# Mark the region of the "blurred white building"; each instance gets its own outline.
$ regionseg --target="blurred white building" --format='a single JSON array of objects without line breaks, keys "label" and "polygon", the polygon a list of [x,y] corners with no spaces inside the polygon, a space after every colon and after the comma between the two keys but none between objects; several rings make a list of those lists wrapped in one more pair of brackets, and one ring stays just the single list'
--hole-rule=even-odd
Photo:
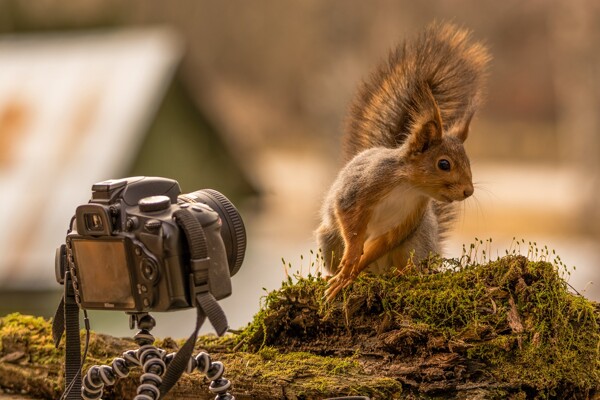
[{"label": "blurred white building", "polygon": [[164,29],[139,29],[77,34],[16,35],[0,37],[0,222],[0,287],[54,287],[54,251],[63,240],[76,206],[90,200],[92,183],[127,173],[133,154],[137,153],[156,110],[171,80],[182,53],[181,41],[172,31]]}]

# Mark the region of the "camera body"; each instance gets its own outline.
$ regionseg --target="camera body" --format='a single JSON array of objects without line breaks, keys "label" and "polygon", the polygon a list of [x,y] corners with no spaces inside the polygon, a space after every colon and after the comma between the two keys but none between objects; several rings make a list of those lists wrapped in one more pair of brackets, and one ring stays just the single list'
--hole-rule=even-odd
[{"label": "camera body", "polygon": [[194,307],[193,290],[194,280],[193,261],[190,257],[190,244],[182,228],[173,215],[179,210],[186,210],[198,221],[204,233],[208,255],[204,262],[208,262],[208,289],[217,301],[231,294],[231,276],[237,272],[244,257],[246,242],[245,230],[241,218],[232,204],[222,195],[214,190],[206,189],[183,195],[177,182],[171,179],[151,177],[133,177],[124,179],[103,181],[92,186],[92,198],[88,204],[78,206],[64,245],[57,250],[56,267],[57,280],[63,284],[65,268],[69,268],[77,303],[84,309],[120,310],[130,312],[169,311]]}]

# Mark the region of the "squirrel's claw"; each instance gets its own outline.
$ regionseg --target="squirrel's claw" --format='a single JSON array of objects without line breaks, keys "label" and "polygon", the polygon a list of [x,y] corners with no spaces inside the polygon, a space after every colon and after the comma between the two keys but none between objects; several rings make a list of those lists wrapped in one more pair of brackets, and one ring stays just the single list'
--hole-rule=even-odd
[{"label": "squirrel's claw", "polygon": [[351,274],[344,273],[341,271],[331,278],[328,282],[328,286],[325,292],[325,301],[329,302],[333,301],[339,292],[343,289],[350,285],[354,280]]},{"label": "squirrel's claw", "polygon": [[326,290],[325,291],[325,299],[328,303],[329,302],[333,301],[339,292],[342,288],[340,284],[340,280],[339,279],[335,280],[336,276],[328,282],[328,286]]}]

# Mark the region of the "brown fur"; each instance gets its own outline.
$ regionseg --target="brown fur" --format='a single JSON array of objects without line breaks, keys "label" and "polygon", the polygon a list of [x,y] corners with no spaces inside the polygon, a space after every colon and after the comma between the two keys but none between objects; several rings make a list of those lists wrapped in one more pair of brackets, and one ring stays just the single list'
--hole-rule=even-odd
[{"label": "brown fur", "polygon": [[427,93],[431,92],[440,111],[445,130],[473,114],[482,101],[486,66],[491,57],[481,43],[469,43],[470,32],[449,24],[433,23],[416,40],[403,43],[390,52],[387,62],[381,64],[360,88],[351,106],[344,141],[344,158],[346,162],[363,150],[374,147],[397,147],[405,141],[415,123],[425,112],[429,112],[431,107]]},{"label": "brown fur", "polygon": [[[329,282],[328,298],[332,298],[342,288],[351,283],[362,270],[369,268],[377,272],[384,271],[393,266],[403,268],[412,252],[418,261],[432,252],[439,252],[440,243],[455,215],[453,202],[463,200],[473,193],[470,165],[462,143],[467,139],[471,117],[481,103],[484,73],[489,57],[482,44],[468,42],[469,33],[450,25],[433,24],[414,41],[405,43],[391,52],[388,62],[382,65],[360,89],[351,109],[344,144],[344,152],[347,163],[338,176],[325,200],[322,211],[322,222],[317,231],[317,238],[325,259],[326,268],[335,275]],[[440,159],[450,163],[449,171],[439,166]]]}]

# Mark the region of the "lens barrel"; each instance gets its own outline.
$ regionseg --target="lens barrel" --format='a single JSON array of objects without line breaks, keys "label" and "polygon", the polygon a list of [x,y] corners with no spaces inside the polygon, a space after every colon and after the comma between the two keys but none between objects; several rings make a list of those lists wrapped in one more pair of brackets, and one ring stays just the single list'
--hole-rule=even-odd
[{"label": "lens barrel", "polygon": [[239,213],[235,207],[224,195],[217,191],[212,189],[204,189],[178,196],[178,199],[187,203],[201,203],[205,204],[218,213],[222,221],[221,234],[226,250],[229,268],[231,276],[235,275],[241,267],[245,254],[247,244],[245,227]]}]

